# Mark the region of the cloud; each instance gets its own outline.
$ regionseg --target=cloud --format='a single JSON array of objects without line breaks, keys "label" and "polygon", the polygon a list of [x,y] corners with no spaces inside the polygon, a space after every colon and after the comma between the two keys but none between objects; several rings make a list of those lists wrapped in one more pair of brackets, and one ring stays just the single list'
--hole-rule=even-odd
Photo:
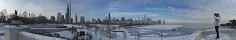
[{"label": "cloud", "polygon": [[57,16],[54,14],[57,14],[59,12],[65,13],[66,6],[66,2],[65,4],[62,0],[46,0],[48,1],[44,0],[0,0],[1,5],[0,3],[0,5],[3,7],[0,7],[0,9],[7,9],[8,11],[8,13],[14,13],[14,10],[17,10],[15,9],[19,10],[20,13],[24,13],[22,12],[27,11],[29,13],[33,13],[37,15],[41,14],[47,16],[48,17],[53,16]]},{"label": "cloud", "polygon": [[[87,20],[89,20],[93,18],[105,18],[109,12],[110,13],[111,13],[113,17],[115,17],[119,18],[125,16],[123,17],[132,18],[138,18],[144,16],[142,15],[147,15],[147,16],[156,20],[176,20],[182,22],[187,21],[187,19],[190,23],[194,21],[195,20],[198,22],[206,22],[211,23],[213,19],[213,15],[212,14],[216,12],[221,13],[221,16],[223,21],[221,22],[229,22],[226,20],[232,19],[236,19],[235,14],[236,16],[236,1],[234,0],[72,0],[72,16],[73,18],[75,14],[78,14],[78,16],[85,16]],[[17,9],[19,10],[23,10],[19,12],[27,11],[30,13],[34,13],[38,15],[39,14],[43,14],[49,17],[53,15],[53,16],[57,16],[55,14],[62,11],[63,15],[66,11],[66,6],[68,2],[68,0],[0,0],[0,5],[4,5],[2,6],[0,6],[0,9],[7,9],[9,13],[13,13],[13,10]]]}]

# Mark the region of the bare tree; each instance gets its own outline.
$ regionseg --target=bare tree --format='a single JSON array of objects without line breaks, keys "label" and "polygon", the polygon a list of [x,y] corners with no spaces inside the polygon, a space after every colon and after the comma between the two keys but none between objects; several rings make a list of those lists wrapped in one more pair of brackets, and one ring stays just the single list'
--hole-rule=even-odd
[{"label": "bare tree", "polygon": [[5,13],[6,15],[7,11],[6,9],[3,9],[0,14],[1,14],[1,16],[2,20],[0,21],[4,22],[6,18]]},{"label": "bare tree", "polygon": [[36,17],[34,13],[30,13],[30,17]]},{"label": "bare tree", "polygon": [[26,11],[25,11],[21,14],[23,14],[23,17],[27,17],[27,15],[28,15]]}]

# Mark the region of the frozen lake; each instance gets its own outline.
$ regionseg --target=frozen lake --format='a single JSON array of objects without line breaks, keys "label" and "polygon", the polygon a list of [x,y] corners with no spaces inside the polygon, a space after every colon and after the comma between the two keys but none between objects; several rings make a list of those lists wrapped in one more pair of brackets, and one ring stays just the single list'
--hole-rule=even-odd
[{"label": "frozen lake", "polygon": [[[139,35],[140,33],[142,37],[149,37],[149,35],[161,35],[162,32],[163,36],[161,37],[171,37],[184,36],[189,35],[197,31],[203,30],[207,28],[211,28],[211,25],[209,24],[185,24],[183,25],[187,25],[187,26],[179,28],[180,29],[174,30],[164,30],[167,29],[171,29],[176,27],[168,27],[170,28],[166,27],[159,27],[155,26],[157,27],[153,26],[155,27],[154,29],[152,25],[151,27],[149,26],[145,27],[147,26],[144,27],[140,26],[141,27],[131,28],[125,28],[131,31],[129,32],[131,32],[133,36],[137,36],[137,32],[139,32]],[[143,29],[146,28],[148,29]],[[161,26],[163,26],[162,24]]]}]

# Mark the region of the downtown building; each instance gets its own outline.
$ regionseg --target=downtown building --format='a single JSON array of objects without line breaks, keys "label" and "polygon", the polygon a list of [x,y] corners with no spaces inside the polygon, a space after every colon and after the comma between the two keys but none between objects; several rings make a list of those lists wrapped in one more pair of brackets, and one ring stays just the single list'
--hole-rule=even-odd
[{"label": "downtown building", "polygon": [[86,23],[85,22],[84,16],[81,16],[80,19],[80,23],[82,24]]},{"label": "downtown building", "polygon": [[71,16],[71,4],[70,2],[67,6],[67,10],[65,18],[65,23],[70,24],[72,23]]},{"label": "downtown building", "polygon": [[75,16],[75,23],[78,23],[77,13]]},{"label": "downtown building", "polygon": [[62,14],[59,12],[57,15],[57,22],[61,23],[62,21]]}]

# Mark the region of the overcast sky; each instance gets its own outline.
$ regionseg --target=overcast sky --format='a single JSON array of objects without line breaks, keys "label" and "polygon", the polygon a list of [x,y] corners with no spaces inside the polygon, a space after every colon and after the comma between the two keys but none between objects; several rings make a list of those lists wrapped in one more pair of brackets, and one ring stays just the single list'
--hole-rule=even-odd
[{"label": "overcast sky", "polygon": [[[123,17],[136,19],[140,18],[140,20],[143,15],[147,15],[147,17],[151,18],[154,20],[167,20],[167,22],[174,23],[212,23],[213,21],[213,16],[212,14],[217,12],[221,14],[222,21],[221,23],[229,22],[227,21],[230,19],[236,19],[236,0],[72,0],[72,17],[74,17],[76,13],[79,16],[85,16],[86,20],[90,20],[93,18],[98,19],[96,18],[100,18],[104,19],[107,15],[109,13],[111,13],[111,16],[117,18]],[[27,12],[36,14],[36,15],[40,14],[44,15],[48,17],[52,16],[56,16],[57,13],[60,12],[64,15],[66,11],[66,7],[67,3],[71,0],[0,0],[0,9],[7,9],[8,13],[13,13],[14,10],[17,9],[22,13],[23,11],[27,11]]]}]

